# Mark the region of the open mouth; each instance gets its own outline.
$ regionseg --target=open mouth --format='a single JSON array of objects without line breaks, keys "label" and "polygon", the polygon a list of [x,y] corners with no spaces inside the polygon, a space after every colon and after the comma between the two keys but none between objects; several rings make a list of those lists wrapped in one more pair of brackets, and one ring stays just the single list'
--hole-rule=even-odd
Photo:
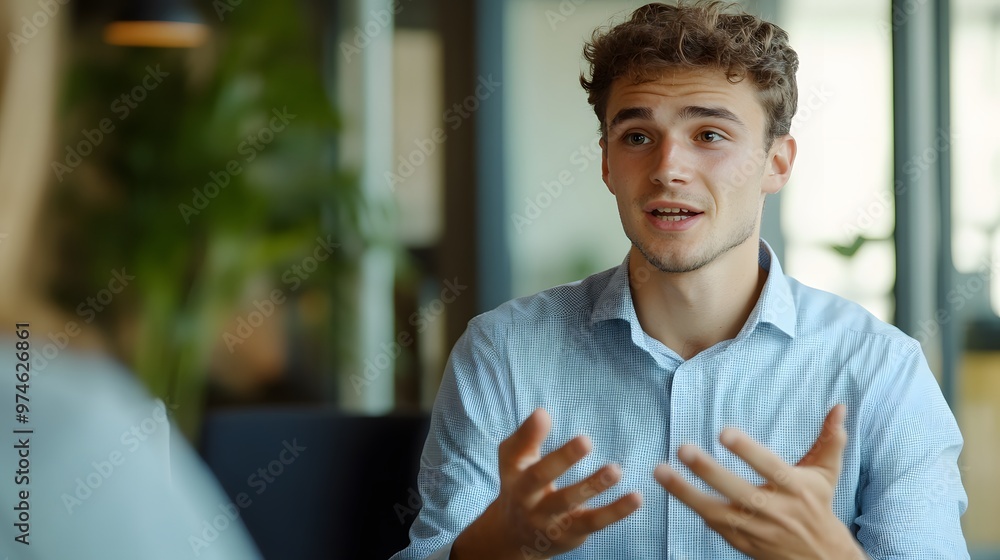
[{"label": "open mouth", "polygon": [[657,208],[650,213],[661,221],[683,221],[702,213],[679,208]]}]

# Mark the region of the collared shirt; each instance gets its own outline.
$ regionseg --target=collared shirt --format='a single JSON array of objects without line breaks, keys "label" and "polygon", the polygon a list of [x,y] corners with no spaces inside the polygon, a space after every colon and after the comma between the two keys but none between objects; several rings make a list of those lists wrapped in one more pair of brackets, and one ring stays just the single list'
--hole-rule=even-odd
[{"label": "collared shirt", "polygon": [[[956,462],[964,440],[916,341],[849,301],[803,285],[784,274],[769,247],[761,241],[759,265],[770,272],[756,305],[737,337],[719,343],[686,360],[642,331],[630,293],[627,263],[580,281],[509,302],[474,319],[451,353],[434,409],[418,480],[423,507],[410,531],[411,545],[393,560],[448,558],[452,541],[499,495],[497,448],[537,407],[547,408],[554,424],[541,452],[549,453],[579,433],[590,436],[594,450],[556,481],[557,488],[580,480],[609,462],[622,465],[622,481],[588,501],[588,507],[605,505],[631,491],[642,493],[643,506],[624,520],[591,535],[582,546],[557,559],[747,559],[653,479],[654,466],[666,462],[702,491],[718,495],[676,458],[682,444],[696,444],[725,467],[758,486],[764,479],[718,442],[723,427],[737,427],[794,466],[813,445],[828,412],[836,403],[846,403],[848,440],[832,510],[873,558],[952,559],[969,557],[959,521],[968,504]],[[544,557],[558,525],[538,534],[524,558]]]}]

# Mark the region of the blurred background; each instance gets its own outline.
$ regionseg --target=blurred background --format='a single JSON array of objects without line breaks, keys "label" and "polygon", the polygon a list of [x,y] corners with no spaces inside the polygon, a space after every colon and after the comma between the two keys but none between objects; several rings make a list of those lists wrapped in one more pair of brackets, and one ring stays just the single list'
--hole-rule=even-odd
[{"label": "blurred background", "polygon": [[[0,284],[5,298],[36,302],[23,313],[53,318],[36,371],[68,345],[97,347],[124,362],[168,408],[233,497],[260,464],[267,465],[289,433],[314,446],[293,481],[283,478],[242,517],[266,557],[383,557],[402,546],[419,503],[413,483],[426,422],[449,350],[470,318],[505,301],[618,265],[628,248],[612,198],[601,181],[597,121],[579,84],[582,45],[594,28],[613,23],[644,2],[617,0],[13,0],[4,2],[9,55],[0,133]],[[1000,456],[1000,143],[1000,7],[994,0],[746,0],[745,7],[785,27],[801,59],[799,109],[792,126],[800,150],[792,181],[766,204],[763,233],[792,277],[851,299],[920,340],[967,439],[961,466],[971,504],[963,522],[974,558],[1000,558],[1000,486],[993,475]],[[355,477],[393,481],[364,510]],[[45,153],[27,152],[25,137],[49,134]]]}]

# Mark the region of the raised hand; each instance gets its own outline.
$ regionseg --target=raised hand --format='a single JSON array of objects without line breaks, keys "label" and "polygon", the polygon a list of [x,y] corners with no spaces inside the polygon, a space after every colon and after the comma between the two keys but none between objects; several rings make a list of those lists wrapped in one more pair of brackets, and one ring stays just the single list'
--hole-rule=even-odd
[{"label": "raised hand", "polygon": [[498,452],[500,483],[499,497],[455,540],[451,554],[452,560],[546,558],[572,550],[583,544],[589,535],[628,516],[641,506],[641,496],[634,491],[601,508],[586,508],[582,505],[589,499],[616,484],[621,478],[621,468],[614,464],[605,465],[583,480],[560,489],[555,488],[554,481],[591,451],[591,441],[585,436],[577,436],[558,449],[543,457],[540,449],[551,427],[551,419],[543,408],[532,413],[516,431],[500,444]]},{"label": "raised hand", "polygon": [[763,486],[755,486],[720,465],[710,456],[695,446],[687,445],[679,447],[678,458],[695,474],[720,493],[725,500],[703,493],[684,480],[682,476],[665,464],[659,465],[653,474],[664,488],[697,513],[709,527],[721,535],[735,548],[756,559],[863,559],[868,558],[847,528],[832,511],[834,493],[840,474],[847,435],[843,425],[846,409],[843,405],[835,405],[827,415],[818,438],[808,453],[793,467],[737,429],[727,428],[720,435],[720,442],[743,460],[767,481]]}]

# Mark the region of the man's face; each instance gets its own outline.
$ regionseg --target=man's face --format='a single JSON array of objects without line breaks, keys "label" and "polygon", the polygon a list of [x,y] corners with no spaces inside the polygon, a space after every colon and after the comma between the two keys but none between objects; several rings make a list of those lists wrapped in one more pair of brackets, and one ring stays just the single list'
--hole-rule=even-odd
[{"label": "man's face", "polygon": [[795,153],[795,142],[788,136],[776,139],[767,151],[764,139],[767,122],[764,112],[749,78],[732,85],[720,70],[667,70],[655,81],[635,85],[621,78],[612,85],[607,106],[607,137],[603,142],[603,179],[616,198],[623,227],[636,249],[654,266],[665,272],[686,272],[699,269],[745,244],[756,244],[764,195],[778,191],[788,179]]}]

